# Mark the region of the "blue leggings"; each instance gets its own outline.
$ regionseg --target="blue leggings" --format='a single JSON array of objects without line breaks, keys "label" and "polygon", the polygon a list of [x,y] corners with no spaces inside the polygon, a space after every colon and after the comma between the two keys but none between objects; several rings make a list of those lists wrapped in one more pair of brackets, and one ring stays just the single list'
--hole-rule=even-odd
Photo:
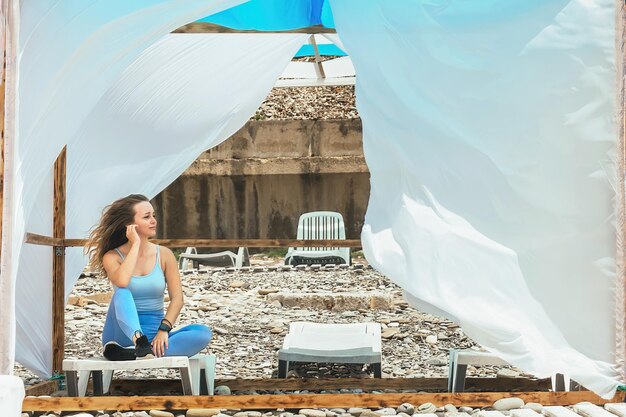
[{"label": "blue leggings", "polygon": [[[131,292],[126,288],[117,288],[114,293],[107,314],[102,337],[103,345],[111,341],[116,341],[120,346],[130,347],[134,346],[132,338],[136,330],[140,330],[151,342],[155,337],[164,314],[162,310],[152,311],[142,311],[138,312]],[[171,331],[169,337],[169,346],[166,350],[165,356],[193,356],[206,347],[212,338],[212,332],[208,326],[201,324],[191,324]]]}]

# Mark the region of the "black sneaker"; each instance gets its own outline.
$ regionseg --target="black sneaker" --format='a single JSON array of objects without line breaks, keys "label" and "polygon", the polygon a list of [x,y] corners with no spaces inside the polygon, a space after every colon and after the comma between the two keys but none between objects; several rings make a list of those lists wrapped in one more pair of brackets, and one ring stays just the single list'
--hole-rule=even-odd
[{"label": "black sneaker", "polygon": [[125,348],[113,341],[104,344],[104,349],[103,356],[107,359],[111,361],[119,361],[136,360],[134,347]]},{"label": "black sneaker", "polygon": [[134,356],[139,359],[147,359],[154,358],[152,347],[146,335],[142,335],[136,339],[135,344],[134,352]]}]

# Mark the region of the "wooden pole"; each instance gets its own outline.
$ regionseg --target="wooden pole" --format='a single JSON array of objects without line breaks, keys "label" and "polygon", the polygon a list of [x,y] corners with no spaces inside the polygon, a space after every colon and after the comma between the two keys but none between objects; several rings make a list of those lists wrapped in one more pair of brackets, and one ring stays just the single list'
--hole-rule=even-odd
[{"label": "wooden pole", "polygon": [[[3,58],[2,74],[0,88],[0,231],[2,231],[3,219],[4,189],[4,179],[5,143],[4,115],[5,113],[5,97],[6,63],[6,46],[4,34],[2,34],[2,41],[5,47]],[[0,232],[0,259],[2,255],[2,237]]]},{"label": "wooden pole", "polygon": [[[64,357],[64,330],[65,318],[64,314],[65,304],[65,246],[53,246],[53,285],[52,316],[53,320],[52,331],[53,353],[53,371],[61,371]],[[54,186],[53,209],[53,237],[59,239],[65,239],[66,185],[66,147],[64,147],[54,164]]]}]

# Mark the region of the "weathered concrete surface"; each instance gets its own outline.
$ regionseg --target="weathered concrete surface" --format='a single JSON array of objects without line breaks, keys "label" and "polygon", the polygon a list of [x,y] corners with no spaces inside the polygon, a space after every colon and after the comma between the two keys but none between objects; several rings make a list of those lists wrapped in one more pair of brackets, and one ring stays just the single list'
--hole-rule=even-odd
[{"label": "weathered concrete surface", "polygon": [[302,213],[321,210],[337,211],[343,215],[348,239],[359,238],[369,195],[369,176],[362,152],[361,123],[359,119],[343,120],[282,120],[250,121],[243,128],[222,144],[202,154],[187,171],[153,200],[159,218],[159,237],[168,238],[295,238],[298,218]]},{"label": "weathered concrete surface", "polygon": [[346,120],[282,120],[250,121],[241,129],[225,142],[200,155],[184,175],[260,175],[283,174],[324,173],[361,173],[368,172],[362,149],[362,128],[360,118]]},{"label": "weathered concrete surface", "polygon": [[299,214],[312,211],[325,210],[340,212],[344,219],[347,239],[359,239],[369,196],[369,173],[351,174],[318,174],[239,176],[181,176],[153,200],[159,222],[158,236],[165,238],[212,238],[216,239],[249,238],[295,238]]}]

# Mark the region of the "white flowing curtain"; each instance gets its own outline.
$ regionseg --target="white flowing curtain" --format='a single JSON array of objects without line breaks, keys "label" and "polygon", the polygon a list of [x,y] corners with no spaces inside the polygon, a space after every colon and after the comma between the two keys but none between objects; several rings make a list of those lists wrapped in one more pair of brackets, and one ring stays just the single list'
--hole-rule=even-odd
[{"label": "white flowing curtain", "polygon": [[[66,0],[38,2],[12,0],[11,5],[20,12],[9,29],[18,36],[18,57],[17,125],[10,154],[5,156],[14,162],[11,172],[4,173],[12,182],[5,185],[5,211],[8,215],[3,220],[3,260],[1,274],[14,284],[16,293],[17,353],[9,327],[1,326],[0,340],[2,356],[0,366],[2,373],[12,373],[14,353],[19,361],[40,375],[49,375],[51,371],[51,251],[49,247],[24,244],[24,235],[26,231],[48,235],[52,234],[51,183],[53,162],[103,95],[126,68],[150,45],[176,28],[200,18],[243,2],[243,0],[167,0],[105,1],[87,0],[78,2]],[[94,185],[92,192],[102,191]],[[77,270],[70,266],[67,271]]]},{"label": "white flowing curtain", "polygon": [[337,31],[356,68],[357,107],[362,118],[365,156],[371,173],[371,194],[362,237],[367,260],[404,289],[409,301],[423,309],[443,314],[460,322],[467,335],[512,364],[541,377],[561,372],[600,394],[611,397],[619,381],[615,366],[615,293],[616,276],[615,157],[617,142],[615,70],[615,2],[611,0],[562,0],[558,1],[498,0],[479,1],[363,0],[356,9],[352,0],[331,0]]}]

